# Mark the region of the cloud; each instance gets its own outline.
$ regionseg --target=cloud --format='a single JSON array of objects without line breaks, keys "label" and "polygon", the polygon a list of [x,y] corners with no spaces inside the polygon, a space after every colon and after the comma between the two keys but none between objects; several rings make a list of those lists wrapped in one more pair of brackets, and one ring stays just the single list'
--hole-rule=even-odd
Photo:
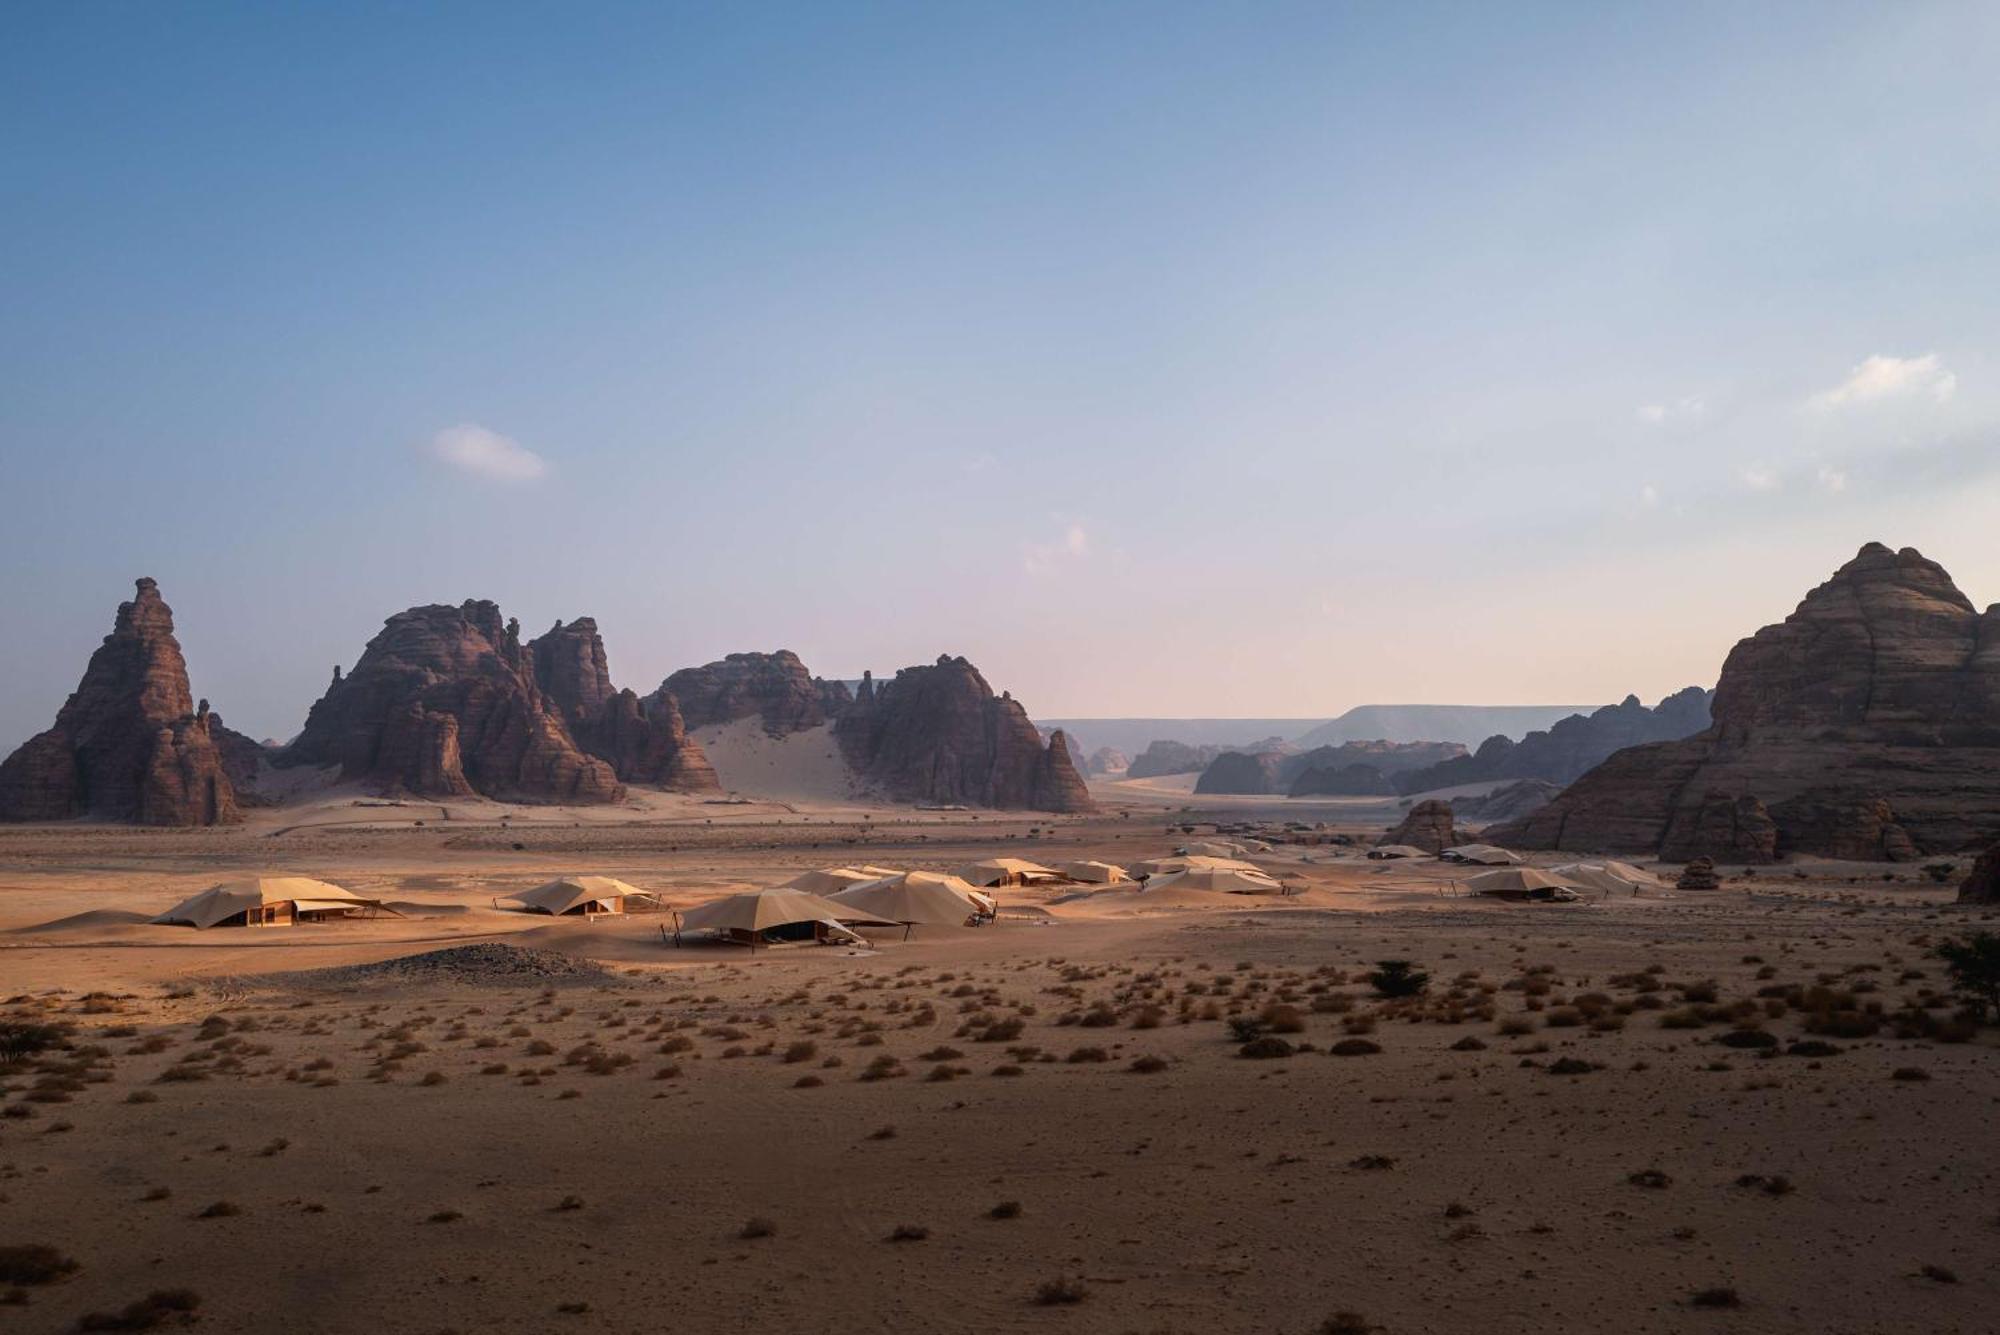
[{"label": "cloud", "polygon": [[1848,475],[1844,470],[1828,467],[1821,467],[1817,474],[1818,483],[1823,490],[1833,493],[1845,492],[1848,482]]},{"label": "cloud", "polygon": [[1750,490],[1760,492],[1770,492],[1779,489],[1782,484],[1782,478],[1775,469],[1760,463],[1742,469],[1738,476],[1744,486]]},{"label": "cloud", "polygon": [[1938,404],[1948,401],[1955,393],[1957,382],[1955,374],[1945,368],[1935,352],[1909,358],[1873,354],[1853,368],[1841,384],[1813,396],[1808,402],[1813,409],[1824,412],[1912,396],[1926,396]]},{"label": "cloud", "polygon": [[1642,485],[1640,492],[1640,503],[1643,508],[1650,509],[1657,508],[1660,502],[1660,493],[1658,487],[1654,484],[1649,482]]},{"label": "cloud", "polygon": [[1070,522],[1056,539],[1048,542],[1024,544],[1022,548],[1023,567],[1030,575],[1041,576],[1053,574],[1063,566],[1089,558],[1091,550],[1087,531],[1080,523]]},{"label": "cloud", "polygon": [[1662,426],[1670,422],[1687,422],[1698,421],[1705,414],[1707,405],[1701,397],[1685,397],[1672,402],[1642,405],[1635,410],[1637,420],[1648,426]]},{"label": "cloud", "polygon": [[526,483],[540,479],[548,472],[548,464],[542,457],[508,437],[476,424],[465,423],[440,430],[429,441],[429,450],[436,458],[461,471],[485,479],[509,483]]}]

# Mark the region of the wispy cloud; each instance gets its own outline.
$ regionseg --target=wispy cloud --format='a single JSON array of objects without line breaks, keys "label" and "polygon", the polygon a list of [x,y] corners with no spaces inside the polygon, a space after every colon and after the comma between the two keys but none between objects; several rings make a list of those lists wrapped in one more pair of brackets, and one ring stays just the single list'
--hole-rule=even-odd
[{"label": "wispy cloud", "polygon": [[1634,411],[1638,421],[1648,426],[1661,426],[1673,422],[1683,422],[1698,421],[1706,413],[1706,402],[1698,397],[1684,397],[1671,402],[1642,405]]},{"label": "wispy cloud", "polygon": [[1088,558],[1091,552],[1087,530],[1079,522],[1069,522],[1055,539],[1046,542],[1022,544],[1022,567],[1031,575],[1044,576],[1053,574],[1065,566]]},{"label": "wispy cloud", "polygon": [[466,423],[439,430],[429,441],[429,450],[438,459],[458,470],[485,479],[509,483],[526,483],[541,479],[548,471],[548,464],[542,457],[511,438],[479,425]]},{"label": "wispy cloud", "polygon": [[1757,492],[1768,492],[1778,490],[1782,485],[1783,479],[1777,470],[1767,465],[1760,463],[1743,468],[1739,473],[1739,479],[1744,487]]},{"label": "wispy cloud", "polygon": [[1889,400],[1922,397],[1942,404],[1954,395],[1957,385],[1956,375],[1943,366],[1936,353],[1908,358],[1873,354],[1854,367],[1840,384],[1811,397],[1807,404],[1816,411],[1827,412]]}]

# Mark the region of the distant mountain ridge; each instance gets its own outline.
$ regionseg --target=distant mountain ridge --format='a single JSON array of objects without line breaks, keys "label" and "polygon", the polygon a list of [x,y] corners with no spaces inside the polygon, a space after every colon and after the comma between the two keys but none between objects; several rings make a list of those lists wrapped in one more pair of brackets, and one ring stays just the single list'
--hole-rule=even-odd
[{"label": "distant mountain ridge", "polygon": [[1193,748],[1248,749],[1271,737],[1287,738],[1297,751],[1352,742],[1452,741],[1471,749],[1494,734],[1517,740],[1573,714],[1591,712],[1597,705],[1361,705],[1335,717],[1222,717],[1039,718],[1035,723],[1044,733],[1060,728],[1083,754],[1106,746],[1137,758],[1155,741],[1173,741]]}]

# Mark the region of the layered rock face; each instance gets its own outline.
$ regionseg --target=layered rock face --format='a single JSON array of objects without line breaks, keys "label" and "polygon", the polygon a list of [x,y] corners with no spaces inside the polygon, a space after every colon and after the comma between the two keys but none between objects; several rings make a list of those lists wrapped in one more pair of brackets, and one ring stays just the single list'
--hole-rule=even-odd
[{"label": "layered rock face", "polygon": [[192,699],[183,655],[173,632],[172,614],[151,578],[141,578],[134,599],[119,606],[113,630],[92,655],[78,687],[61,708],[52,727],[21,746],[0,765],[0,820],[61,820],[79,816],[156,825],[213,825],[238,820],[238,804],[223,746],[256,745],[222,728],[220,718]]},{"label": "layered rock face", "polygon": [[[476,793],[495,798],[576,802],[620,801],[625,792],[611,763],[583,751],[538,681],[534,657],[520,640],[518,622],[503,621],[495,603],[476,599],[455,607],[431,604],[395,614],[368,644],[351,674],[336,673],[325,695],[313,706],[302,733],[283,755],[283,763],[338,764],[343,777],[420,795],[446,797]],[[580,670],[573,687],[581,700],[593,689]]]},{"label": "layered rock face", "polygon": [[1965,880],[1960,884],[1956,902],[1963,904],[1989,904],[2000,903],[2000,841],[1985,849],[1975,861]]},{"label": "layered rock face", "polygon": [[1171,740],[1154,740],[1128,766],[1127,777],[1135,779],[1157,777],[1183,773],[1198,773],[1222,753],[1224,748],[1212,745],[1194,746]]},{"label": "layered rock face", "polygon": [[1401,791],[1408,793],[1498,779],[1536,779],[1567,785],[1621,749],[1650,742],[1676,740],[1703,731],[1710,723],[1710,691],[1690,686],[1661,700],[1657,706],[1648,709],[1635,695],[1587,714],[1570,715],[1545,730],[1528,732],[1518,743],[1501,734],[1489,738],[1472,754],[1413,771],[1400,780]]},{"label": "layered rock face", "polygon": [[1100,747],[1091,753],[1083,765],[1087,774],[1100,776],[1111,774],[1123,774],[1129,769],[1130,761],[1121,751],[1111,747]]},{"label": "layered rock face", "polygon": [[2000,834],[2000,606],[1978,612],[1941,567],[1915,552],[1871,544],[1806,597],[1789,618],[1739,643],[1729,655],[1713,697],[1711,727],[1683,740],[1639,746],[1616,753],[1540,811],[1487,835],[1515,847],[1653,853],[1672,860],[1766,861],[1795,852],[1847,858],[1899,859],[1960,850]]},{"label": "layered rock face", "polygon": [[1358,764],[1318,766],[1303,771],[1290,784],[1286,795],[1295,798],[1322,796],[1394,796],[1398,789],[1390,777],[1374,765]]},{"label": "layered rock face", "polygon": [[688,728],[700,728],[757,716],[769,735],[776,737],[825,725],[851,702],[851,694],[843,682],[813,678],[797,655],[785,649],[772,653],[738,653],[700,667],[679,670],[666,679],[648,702],[671,694]]},{"label": "layered rock face", "polygon": [[851,703],[840,710],[833,732],[850,768],[901,800],[1061,812],[1089,811],[1095,808],[1070,756],[1065,735],[1057,730],[1045,746],[1023,707],[1009,695],[996,696],[976,668],[962,657],[941,656],[934,665],[902,669],[892,681],[877,684],[869,674]]},{"label": "layered rock face", "polygon": [[[1291,796],[1326,795],[1380,795],[1402,791],[1421,791],[1421,787],[1407,787],[1404,777],[1466,756],[1465,748],[1456,742],[1398,742],[1371,740],[1323,746],[1283,757],[1278,776],[1279,786]],[[1370,787],[1367,771],[1372,771],[1383,780]]]},{"label": "layered rock face", "polygon": [[1404,844],[1435,854],[1460,842],[1455,828],[1453,811],[1448,803],[1435,798],[1414,804],[1400,824],[1379,840],[1379,844]]},{"label": "layered rock face", "polygon": [[664,690],[642,701],[633,690],[613,687],[604,645],[594,619],[585,616],[566,624],[560,623],[528,645],[537,683],[576,743],[586,752],[610,764],[618,780],[687,792],[720,790],[716,774],[698,743],[689,736],[675,697]]},{"label": "layered rock face", "polygon": [[1562,791],[1557,785],[1542,780],[1526,779],[1504,785],[1483,796],[1464,796],[1451,799],[1450,803],[1457,817],[1491,823],[1516,820],[1546,805]]},{"label": "layered rock face", "polygon": [[1201,773],[1193,791],[1198,794],[1263,795],[1278,791],[1280,765],[1284,757],[1276,752],[1249,753],[1230,751],[1217,756]]}]

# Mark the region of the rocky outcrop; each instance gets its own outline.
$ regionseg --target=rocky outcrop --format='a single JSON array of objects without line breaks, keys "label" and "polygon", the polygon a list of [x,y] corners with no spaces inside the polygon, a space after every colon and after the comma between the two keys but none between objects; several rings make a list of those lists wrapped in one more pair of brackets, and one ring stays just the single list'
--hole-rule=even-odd
[{"label": "rocky outcrop", "polygon": [[737,653],[699,667],[674,672],[647,701],[654,701],[665,695],[672,695],[688,728],[701,728],[753,717],[760,719],[766,732],[773,738],[826,725],[852,701],[845,683],[812,677],[795,653],[781,649],[773,653]]},{"label": "rocky outcrop", "polygon": [[1465,796],[1449,799],[1457,818],[1492,823],[1517,820],[1544,806],[1562,791],[1557,785],[1541,780],[1527,779],[1503,785],[1482,796]]},{"label": "rocky outcrop", "polygon": [[0,764],[0,820],[63,820],[80,816],[153,825],[213,825],[239,820],[237,796],[220,737],[244,741],[223,728],[205,700],[195,704],[170,611],[151,578],[140,578],[134,599],[119,606],[112,631],[92,654],[79,685],[60,710],[52,727],[30,739]]},{"label": "rocky outcrop", "polygon": [[1219,755],[1202,770],[1194,789],[1195,794],[1212,795],[1268,795],[1279,791],[1279,771],[1283,756],[1275,752],[1250,753],[1230,751]]},{"label": "rocky outcrop", "polygon": [[1677,889],[1710,891],[1720,889],[1720,880],[1712,859],[1704,856],[1696,858],[1687,864],[1676,883]]},{"label": "rocky outcrop", "polygon": [[677,791],[719,791],[716,774],[698,743],[689,737],[674,694],[663,689],[643,702],[633,690],[613,687],[604,645],[594,619],[586,617],[557,625],[529,645],[537,683],[579,747],[609,764],[619,780]]},{"label": "rocky outcrop", "polygon": [[1123,775],[1129,770],[1130,760],[1120,751],[1111,747],[1098,747],[1085,761],[1084,768],[1086,775],[1101,776],[1114,774]]},{"label": "rocky outcrop", "polygon": [[1045,746],[1023,707],[1009,695],[995,695],[981,674],[965,658],[942,656],[933,665],[902,669],[892,681],[878,683],[868,674],[851,703],[840,710],[833,732],[850,768],[900,800],[1060,812],[1089,811],[1095,808],[1069,754],[1066,737],[1058,730]]},{"label": "rocky outcrop", "polygon": [[1567,785],[1621,749],[1650,742],[1678,740],[1704,730],[1710,723],[1710,691],[1690,686],[1663,699],[1650,709],[1633,696],[1586,714],[1574,714],[1541,731],[1530,731],[1518,743],[1501,734],[1488,738],[1475,752],[1409,773],[1400,780],[1401,791],[1411,793],[1499,779],[1536,779]]},{"label": "rocky outcrop", "polygon": [[1308,768],[1293,779],[1287,791],[1288,797],[1297,798],[1321,796],[1394,796],[1398,789],[1390,777],[1377,767],[1366,764],[1349,764],[1336,766]]},{"label": "rocky outcrop", "polygon": [[1128,766],[1127,777],[1133,779],[1160,777],[1184,773],[1200,773],[1226,748],[1212,745],[1194,746],[1171,740],[1154,740]]},{"label": "rocky outcrop", "polygon": [[2000,606],[1978,612],[1940,566],[1915,551],[1870,544],[1803,600],[1788,618],[1739,643],[1728,657],[1713,697],[1711,726],[1686,739],[1629,748],[1613,755],[1540,811],[1487,836],[1514,847],[1650,853],[1676,861],[1705,855],[1731,861],[1767,861],[1790,853],[1896,859],[1959,851],[2000,834]]},{"label": "rocky outcrop", "polygon": [[[1284,756],[1280,763],[1278,782],[1281,789],[1295,790],[1301,776],[1311,770],[1340,771],[1365,767],[1385,776],[1400,776],[1428,769],[1465,756],[1465,748],[1457,743],[1448,742],[1367,740],[1322,746]],[[1388,791],[1420,791],[1393,784]],[[1294,790],[1291,795],[1305,795]]]},{"label": "rocky outcrop", "polygon": [[2000,841],[1996,841],[1982,852],[1974,862],[1965,880],[1960,884],[1956,902],[1963,904],[2000,904]]},{"label": "rocky outcrop", "polygon": [[[364,781],[385,790],[444,797],[478,794],[499,799],[595,803],[621,800],[625,792],[611,763],[583,751],[538,679],[534,657],[520,640],[518,622],[503,619],[495,603],[475,599],[457,607],[430,604],[393,615],[367,646],[350,674],[339,670],[280,763],[338,765],[345,779]],[[596,687],[580,673],[570,686],[582,700]]]},{"label": "rocky outcrop", "polygon": [[1442,800],[1430,799],[1414,804],[1401,823],[1377,843],[1409,845],[1434,854],[1460,843],[1451,806]]}]

